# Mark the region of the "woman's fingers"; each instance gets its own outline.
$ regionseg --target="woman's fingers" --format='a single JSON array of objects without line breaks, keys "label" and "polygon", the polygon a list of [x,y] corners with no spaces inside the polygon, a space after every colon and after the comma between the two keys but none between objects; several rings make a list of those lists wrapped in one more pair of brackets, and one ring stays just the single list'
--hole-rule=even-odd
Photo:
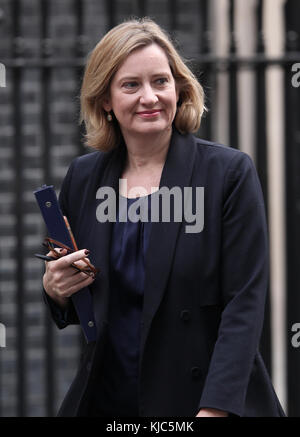
[{"label": "woman's fingers", "polygon": [[81,273],[75,276],[79,280],[75,282],[73,281],[68,283],[63,286],[61,290],[59,290],[59,294],[63,297],[69,297],[81,289],[88,286],[94,281],[94,277],[88,276],[83,273]]},{"label": "woman's fingers", "polygon": [[[46,271],[44,277],[44,287],[46,291],[51,297],[64,298],[69,297],[76,292],[89,285],[94,281],[94,277],[86,275],[85,273],[76,271],[72,265],[75,264],[80,268],[87,267],[85,261],[84,263],[83,258],[87,258],[89,251],[85,249],[80,250],[64,256],[64,252],[68,252],[64,249],[60,252],[63,256],[55,260],[46,262]],[[51,257],[51,251],[47,254]]]},{"label": "woman's fingers", "polygon": [[64,256],[56,260],[55,261],[55,267],[53,264],[53,268],[56,270],[61,270],[69,268],[72,264],[83,259],[84,258],[86,258],[89,253],[89,251],[85,249],[81,249],[83,250],[80,250]]},{"label": "woman's fingers", "polygon": [[[79,270],[77,270],[73,267],[68,268],[70,269],[66,269],[63,265],[63,273],[65,277],[73,276],[74,274],[78,274]],[[57,260],[59,259],[55,260],[55,264],[51,264],[50,266],[50,270],[55,271],[61,269],[61,265],[60,263],[56,264]],[[74,264],[81,268],[83,268],[87,266],[85,262],[80,260],[72,263]],[[65,249],[55,248],[57,252],[59,252],[61,256],[66,256],[67,252],[67,250]],[[48,267],[49,262],[53,262],[51,261],[45,261],[46,270]],[[46,255],[49,256],[53,256],[53,254],[50,250]],[[84,257],[87,259],[89,258]]]}]

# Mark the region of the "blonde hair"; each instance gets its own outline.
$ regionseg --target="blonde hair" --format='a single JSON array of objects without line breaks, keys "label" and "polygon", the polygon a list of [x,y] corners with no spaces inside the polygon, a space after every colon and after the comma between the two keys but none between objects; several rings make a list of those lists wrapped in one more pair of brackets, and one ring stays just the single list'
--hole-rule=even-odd
[{"label": "blonde hair", "polygon": [[136,49],[155,43],[163,49],[168,59],[179,93],[178,109],[174,121],[175,127],[182,133],[196,132],[200,126],[202,116],[205,109],[203,88],[189,68],[185,64],[166,33],[155,22],[148,18],[127,21],[111,29],[99,42],[90,54],[87,63],[84,74],[80,97],[81,105],[81,111],[80,122],[85,122],[86,129],[85,144],[90,147],[105,151],[110,150],[118,145],[121,139],[121,132],[117,121],[114,116],[112,122],[107,121],[107,112],[103,109],[104,98],[108,95],[112,78],[126,58]]}]

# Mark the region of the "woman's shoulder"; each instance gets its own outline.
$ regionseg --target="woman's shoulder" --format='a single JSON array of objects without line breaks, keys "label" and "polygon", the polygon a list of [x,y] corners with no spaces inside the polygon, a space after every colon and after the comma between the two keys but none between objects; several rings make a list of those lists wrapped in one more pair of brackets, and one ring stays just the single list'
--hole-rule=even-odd
[{"label": "woman's shoulder", "polygon": [[101,162],[105,156],[104,152],[98,151],[87,151],[87,152],[81,155],[74,158],[72,162],[73,165],[81,167],[81,166],[85,167],[87,165],[93,165],[100,160]]},{"label": "woman's shoulder", "polygon": [[223,144],[218,142],[210,141],[194,136],[195,142],[198,148],[198,152],[205,153],[211,155],[215,155],[218,157],[224,157],[224,159],[230,159],[237,157],[243,158],[242,157],[248,156],[246,153],[238,149],[233,148],[232,146]]},{"label": "woman's shoulder", "polygon": [[197,154],[201,160],[211,164],[215,163],[215,164],[224,166],[226,169],[230,168],[234,169],[239,168],[239,169],[253,167],[253,163],[251,157],[246,153],[240,150],[224,144],[203,139],[202,138],[194,137],[196,146]]},{"label": "woman's shoulder", "polygon": [[111,152],[93,151],[89,151],[82,155],[76,157],[71,161],[70,168],[73,174],[75,173],[79,176],[82,177],[90,175],[94,170],[100,170],[102,166],[105,166],[111,155]]}]

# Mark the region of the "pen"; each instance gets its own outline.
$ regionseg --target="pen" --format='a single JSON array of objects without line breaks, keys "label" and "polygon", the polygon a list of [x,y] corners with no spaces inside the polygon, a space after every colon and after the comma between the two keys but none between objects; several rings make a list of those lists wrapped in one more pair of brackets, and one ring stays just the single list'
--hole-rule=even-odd
[{"label": "pen", "polygon": [[34,256],[43,260],[48,261],[52,261],[58,259],[53,257],[40,254],[36,254],[38,253],[34,254]]},{"label": "pen", "polygon": [[[40,259],[47,261],[51,261],[59,259],[60,258],[57,258],[41,254],[36,253],[35,255],[34,253],[34,256]],[[70,265],[70,266],[79,272],[82,272],[83,270],[75,265],[73,264]]]}]

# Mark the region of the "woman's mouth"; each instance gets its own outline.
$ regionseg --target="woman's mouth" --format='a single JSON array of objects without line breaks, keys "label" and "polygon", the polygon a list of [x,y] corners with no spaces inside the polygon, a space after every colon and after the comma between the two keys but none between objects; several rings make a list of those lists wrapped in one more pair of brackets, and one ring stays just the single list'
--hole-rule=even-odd
[{"label": "woman's mouth", "polygon": [[161,110],[157,109],[155,110],[151,110],[139,112],[137,114],[142,117],[145,118],[150,118],[158,116],[160,114]]}]

